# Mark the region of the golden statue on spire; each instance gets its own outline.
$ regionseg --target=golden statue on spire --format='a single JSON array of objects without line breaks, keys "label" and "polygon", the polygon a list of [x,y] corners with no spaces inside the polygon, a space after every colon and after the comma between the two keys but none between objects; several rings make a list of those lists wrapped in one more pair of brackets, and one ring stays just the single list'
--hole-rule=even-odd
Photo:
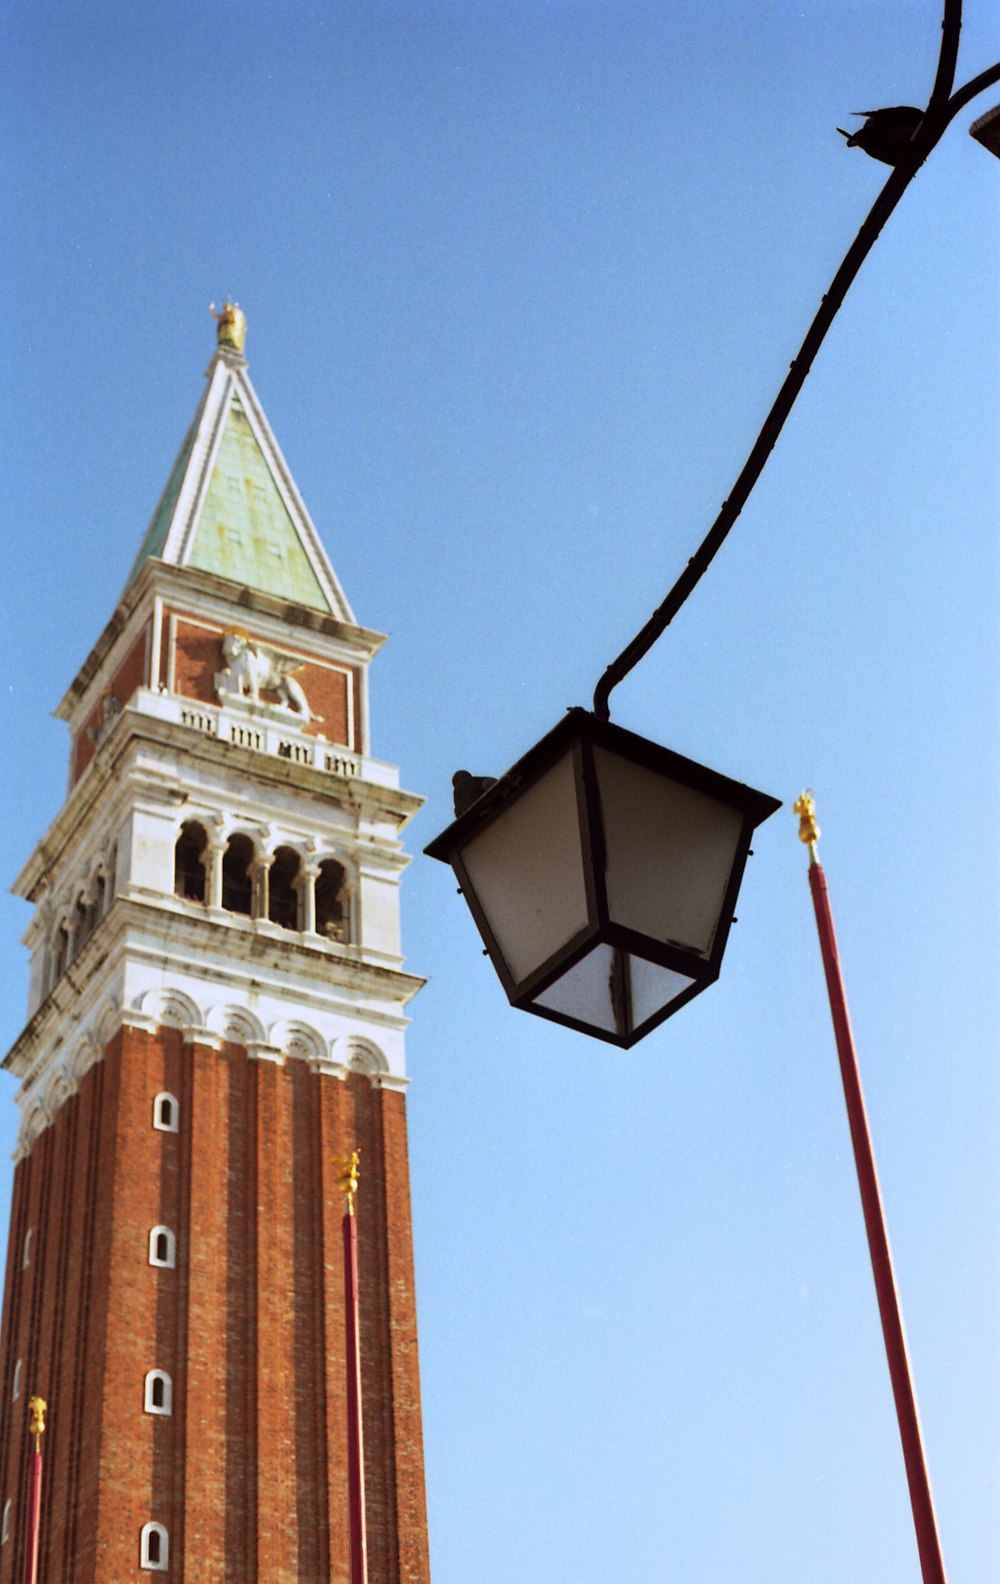
[{"label": "golden statue on spire", "polygon": [[817,863],[816,845],[820,836],[821,832],[816,820],[816,811],[815,800],[807,788],[793,806],[794,812],[800,816],[799,837],[809,848],[811,863]]},{"label": "golden statue on spire", "polygon": [[246,318],[238,304],[227,298],[220,312],[216,310],[214,302],[210,306],[209,312],[217,319],[217,340],[220,348],[227,348],[243,356],[246,333]]},{"label": "golden statue on spire", "polygon": [[40,1439],[45,1430],[45,1414],[47,1410],[47,1402],[39,1396],[32,1395],[29,1400],[29,1433],[34,1439],[36,1453],[39,1449]]},{"label": "golden statue on spire", "polygon": [[338,1172],[337,1179],[338,1185],[345,1196],[346,1204],[346,1214],[354,1216],[354,1197],[358,1187],[359,1175],[360,1150],[356,1150],[348,1155],[338,1155],[334,1157]]}]

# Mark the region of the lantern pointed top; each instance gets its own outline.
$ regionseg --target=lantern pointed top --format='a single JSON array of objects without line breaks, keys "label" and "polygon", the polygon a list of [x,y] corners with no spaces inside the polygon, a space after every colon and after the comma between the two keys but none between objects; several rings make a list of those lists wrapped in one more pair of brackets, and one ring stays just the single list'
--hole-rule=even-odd
[{"label": "lantern pointed top", "polygon": [[807,788],[793,806],[793,811],[800,816],[798,837],[809,847],[810,864],[818,864],[817,845],[821,832],[816,819],[816,804],[811,793]]}]

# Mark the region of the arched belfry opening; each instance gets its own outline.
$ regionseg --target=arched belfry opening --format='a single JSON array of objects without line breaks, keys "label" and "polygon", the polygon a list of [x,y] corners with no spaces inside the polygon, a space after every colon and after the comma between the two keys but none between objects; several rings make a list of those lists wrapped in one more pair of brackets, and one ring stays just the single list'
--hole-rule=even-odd
[{"label": "arched belfry opening", "polygon": [[348,918],[346,872],[342,864],[332,859],[326,859],[320,865],[315,887],[316,932],[322,937],[339,942],[346,942],[348,938]]},{"label": "arched belfry opening", "polygon": [[205,861],[207,849],[207,835],[202,825],[194,821],[187,821],[182,826],[175,846],[174,885],[175,895],[185,900],[203,902],[206,898],[206,878]]},{"label": "arched belfry opening", "polygon": [[276,849],[269,871],[268,916],[271,921],[287,929],[298,930],[300,908],[297,884],[301,867],[301,860],[298,854],[289,846],[281,846]]},{"label": "arched belfry opening", "polygon": [[222,907],[230,912],[251,916],[253,909],[253,880],[252,871],[255,855],[253,843],[249,837],[243,834],[233,834],[227,843],[222,866]]}]

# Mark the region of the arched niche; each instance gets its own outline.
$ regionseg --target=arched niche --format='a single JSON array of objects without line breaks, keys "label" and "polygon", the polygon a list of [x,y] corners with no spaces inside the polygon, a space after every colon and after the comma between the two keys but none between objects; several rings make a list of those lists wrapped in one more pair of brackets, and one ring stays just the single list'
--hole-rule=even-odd
[{"label": "arched niche", "polygon": [[298,887],[301,865],[300,855],[290,846],[282,845],[275,850],[268,874],[268,918],[274,923],[290,930],[299,929],[300,905]]},{"label": "arched niche", "polygon": [[206,867],[205,862],[208,845],[207,831],[199,821],[185,821],[181,827],[175,846],[174,869],[174,891],[176,896],[186,901],[201,902],[206,901]]},{"label": "arched niche", "polygon": [[346,944],[349,937],[349,902],[346,870],[342,864],[333,858],[325,858],[319,865],[319,870],[315,883],[315,922],[316,933],[326,939]]},{"label": "arched niche", "polygon": [[254,844],[250,837],[243,833],[234,833],[228,840],[223,858],[222,869],[222,907],[230,912],[252,917],[253,907],[253,877],[252,873],[255,856]]}]

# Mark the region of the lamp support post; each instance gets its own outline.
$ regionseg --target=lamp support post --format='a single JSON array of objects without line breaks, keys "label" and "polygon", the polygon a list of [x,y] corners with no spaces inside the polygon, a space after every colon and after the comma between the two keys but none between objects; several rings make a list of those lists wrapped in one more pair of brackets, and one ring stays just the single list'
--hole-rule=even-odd
[{"label": "lamp support post", "polygon": [[24,1577],[24,1584],[37,1584],[39,1547],[42,1467],[41,1438],[45,1428],[44,1420],[47,1404],[40,1397],[32,1396],[29,1401],[29,1432],[33,1439],[33,1449],[30,1455],[30,1465],[27,1542]]},{"label": "lamp support post", "polygon": [[342,1220],[345,1301],[348,1458],[349,1527],[350,1537],[350,1584],[367,1584],[367,1561],[361,1375],[357,1241],[357,1224],[354,1212],[354,1196],[357,1190],[359,1170],[359,1151],[338,1159],[339,1184],[345,1196],[345,1208]]},{"label": "lamp support post", "polygon": [[946,1576],[935,1516],[899,1300],[868,1122],[825,874],[815,851],[819,834],[812,797],[806,793],[793,805],[800,816],[800,837],[810,847],[809,879],[827,987],[884,1341],[901,1440],[922,1575],[923,1584],[946,1584]]}]

